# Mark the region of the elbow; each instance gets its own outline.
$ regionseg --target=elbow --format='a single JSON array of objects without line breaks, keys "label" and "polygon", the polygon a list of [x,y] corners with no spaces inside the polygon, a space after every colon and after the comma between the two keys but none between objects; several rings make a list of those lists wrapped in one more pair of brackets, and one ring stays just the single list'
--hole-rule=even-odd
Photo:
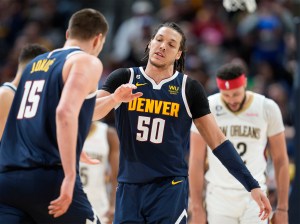
[{"label": "elbow", "polygon": [[71,110],[71,108],[64,107],[60,106],[58,106],[56,110],[56,122],[59,123],[67,123],[68,121],[69,120],[75,118],[75,115],[73,110]]}]

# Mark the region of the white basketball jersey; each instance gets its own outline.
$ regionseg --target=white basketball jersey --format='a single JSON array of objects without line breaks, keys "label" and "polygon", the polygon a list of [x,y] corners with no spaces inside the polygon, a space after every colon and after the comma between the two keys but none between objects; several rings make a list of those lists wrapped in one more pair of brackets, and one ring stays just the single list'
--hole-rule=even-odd
[{"label": "white basketball jersey", "polygon": [[[247,167],[263,189],[265,189],[266,180],[265,173],[267,163],[266,160],[266,148],[268,137],[272,136],[284,131],[284,127],[280,110],[276,103],[272,100],[268,99],[261,95],[252,92],[248,92],[249,99],[244,107],[241,111],[235,113],[230,111],[222,101],[220,93],[215,94],[209,97],[210,109],[216,120],[218,125],[225,135],[233,144]],[[206,180],[211,183],[221,187],[236,189],[245,189],[227,170],[209,148],[208,150],[208,158],[209,168],[205,176]]]},{"label": "white basketball jersey", "polygon": [[80,163],[80,172],[81,178],[83,185],[84,190],[87,194],[88,198],[97,214],[98,214],[100,219],[103,217],[104,213],[108,210],[109,206],[109,202],[105,182],[105,174],[107,167],[108,162],[109,146],[107,138],[107,133],[108,125],[104,123],[100,122],[95,122],[92,124],[96,124],[96,128],[92,133],[88,135],[83,147],[83,151],[87,152],[88,156],[94,159],[99,159],[100,163],[96,165],[92,165],[83,163]]}]

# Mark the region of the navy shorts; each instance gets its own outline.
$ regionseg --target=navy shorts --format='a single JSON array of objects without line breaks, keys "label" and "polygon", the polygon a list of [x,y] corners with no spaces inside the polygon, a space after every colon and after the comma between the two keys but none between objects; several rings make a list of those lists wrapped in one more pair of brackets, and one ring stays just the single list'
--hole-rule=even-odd
[{"label": "navy shorts", "polygon": [[55,199],[59,196],[61,184],[64,176],[62,168],[58,167],[59,168],[40,168],[24,170],[18,170],[2,173],[0,173],[0,223],[13,224],[21,223],[24,224],[42,223],[85,224],[88,219],[92,223],[100,223],[99,219],[94,213],[85,193],[83,191],[79,176],[77,176],[74,191],[73,200],[67,212],[63,215],[57,218],[55,218],[48,214],[48,207],[51,201]]},{"label": "navy shorts", "polygon": [[119,183],[117,188],[116,197],[116,207],[114,220],[113,224],[119,224],[123,223],[132,224],[139,224],[143,223],[152,224],[156,223],[163,224],[180,224],[187,223],[188,192],[188,177],[169,177],[167,178],[161,178],[153,182],[145,184],[141,184]]}]

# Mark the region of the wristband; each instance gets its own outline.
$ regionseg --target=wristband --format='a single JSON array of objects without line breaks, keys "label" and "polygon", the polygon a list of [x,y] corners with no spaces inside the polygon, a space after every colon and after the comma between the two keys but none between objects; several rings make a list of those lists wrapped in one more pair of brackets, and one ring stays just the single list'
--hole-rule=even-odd
[{"label": "wristband", "polygon": [[246,190],[250,192],[251,190],[256,188],[260,188],[259,184],[258,183],[253,177],[250,172],[245,165],[240,156],[237,152],[232,144],[229,140],[226,140],[216,148],[213,151],[214,155],[218,158],[231,174],[246,188]]}]

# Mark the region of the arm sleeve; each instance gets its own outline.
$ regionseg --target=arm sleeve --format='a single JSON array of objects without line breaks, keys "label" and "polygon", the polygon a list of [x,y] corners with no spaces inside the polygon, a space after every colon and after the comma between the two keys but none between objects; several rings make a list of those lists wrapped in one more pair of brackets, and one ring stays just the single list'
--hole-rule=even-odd
[{"label": "arm sleeve", "polygon": [[131,73],[129,69],[127,68],[119,68],[108,75],[108,79],[107,77],[105,84],[104,84],[101,89],[107,91],[107,92],[112,93],[120,86],[129,82]]},{"label": "arm sleeve", "polygon": [[187,100],[190,110],[192,114],[192,118],[195,119],[201,117],[210,113],[209,103],[207,97],[207,95],[204,89],[204,88],[199,82],[188,77],[187,79],[186,88],[186,94]]},{"label": "arm sleeve", "polygon": [[280,133],[284,131],[284,126],[281,112],[279,107],[273,100],[269,99],[266,98],[265,103],[264,101],[265,115],[268,126],[267,131],[267,135],[268,137],[273,136]]},{"label": "arm sleeve", "polygon": [[239,155],[232,144],[229,140],[226,140],[215,149],[213,151],[214,154],[221,162],[232,175],[246,188],[246,190],[250,192],[253,189],[258,188],[260,187],[258,183],[253,177],[250,172],[247,168]]}]

